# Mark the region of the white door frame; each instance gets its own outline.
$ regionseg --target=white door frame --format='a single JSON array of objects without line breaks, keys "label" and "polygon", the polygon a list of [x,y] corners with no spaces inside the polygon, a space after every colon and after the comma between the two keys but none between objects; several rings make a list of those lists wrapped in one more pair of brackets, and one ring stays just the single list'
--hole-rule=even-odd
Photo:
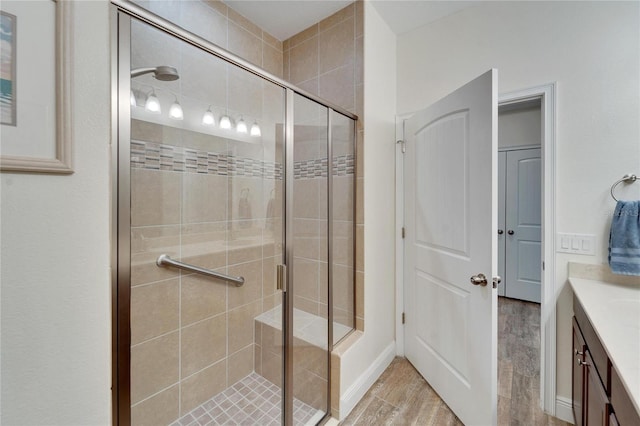
[{"label": "white door frame", "polygon": [[[540,99],[542,124],[541,141],[543,167],[542,224],[542,256],[544,267],[542,275],[541,314],[540,399],[542,408],[546,413],[556,416],[556,304],[558,289],[555,284],[555,219],[556,139],[556,82],[499,95],[499,105],[504,105]],[[398,356],[404,356],[404,328],[402,322],[402,314],[404,310],[404,289],[403,280],[404,248],[402,234],[404,211],[403,186],[403,143],[396,143],[396,352]],[[401,141],[404,136],[403,122],[413,114],[409,113],[396,116],[396,140]]]}]

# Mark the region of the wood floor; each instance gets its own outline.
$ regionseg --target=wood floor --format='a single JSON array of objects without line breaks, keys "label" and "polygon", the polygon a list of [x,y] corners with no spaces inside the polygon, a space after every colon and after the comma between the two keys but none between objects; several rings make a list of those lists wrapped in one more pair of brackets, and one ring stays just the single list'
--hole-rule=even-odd
[{"label": "wood floor", "polygon": [[[498,425],[568,426],[569,424],[545,414],[539,409],[539,381],[540,305],[504,298],[499,298],[498,338]],[[406,359],[396,358],[343,422],[342,425],[463,425],[435,392]]]}]

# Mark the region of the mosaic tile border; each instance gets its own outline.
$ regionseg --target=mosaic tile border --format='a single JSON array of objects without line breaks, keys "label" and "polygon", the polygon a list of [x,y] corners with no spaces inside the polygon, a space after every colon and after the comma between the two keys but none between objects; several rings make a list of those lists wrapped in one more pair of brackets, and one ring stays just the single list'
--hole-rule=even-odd
[{"label": "mosaic tile border", "polygon": [[[218,175],[223,176],[239,176],[263,178],[281,180],[283,176],[283,168],[282,164],[221,153],[201,151],[193,149],[136,140],[131,140],[131,167],[157,170]],[[308,179],[327,176],[328,163],[326,158],[294,162],[294,179]],[[340,176],[353,175],[355,171],[355,155],[345,155],[333,158],[333,176]]]},{"label": "mosaic tile border", "polygon": [[211,174],[223,176],[236,176],[255,177],[281,180],[283,176],[283,168],[281,164],[221,153],[201,151],[193,149],[136,140],[131,140],[131,167],[136,168],[205,174]]},{"label": "mosaic tile border", "polygon": [[[210,399],[171,424],[171,426],[201,426],[224,425],[269,425],[277,426],[281,425],[281,389],[254,371],[246,377]],[[294,398],[294,420],[296,425],[314,425],[321,415],[316,409]]]}]

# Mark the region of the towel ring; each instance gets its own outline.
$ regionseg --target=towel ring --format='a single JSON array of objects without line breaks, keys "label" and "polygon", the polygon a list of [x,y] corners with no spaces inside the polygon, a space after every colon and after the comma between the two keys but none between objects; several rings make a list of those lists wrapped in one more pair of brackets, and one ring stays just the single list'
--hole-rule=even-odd
[{"label": "towel ring", "polygon": [[617,203],[618,199],[614,196],[614,191],[617,186],[618,185],[623,182],[628,183],[632,183],[636,181],[638,177],[634,174],[625,174],[624,176],[613,184],[610,191],[612,197]]}]

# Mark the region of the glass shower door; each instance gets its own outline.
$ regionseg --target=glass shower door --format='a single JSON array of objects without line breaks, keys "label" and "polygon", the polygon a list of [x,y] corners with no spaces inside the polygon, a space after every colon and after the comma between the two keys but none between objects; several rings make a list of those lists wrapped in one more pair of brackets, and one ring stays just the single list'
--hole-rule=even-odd
[{"label": "glass shower door", "polygon": [[[130,57],[121,44],[120,69],[128,62],[132,74],[120,76],[120,96],[130,98],[129,140],[130,212],[130,394],[131,424],[139,425],[206,423],[281,424],[283,400],[283,350],[282,291],[276,290],[276,265],[283,263],[283,178],[285,89],[276,85],[144,23],[130,19]],[[242,284],[196,272],[191,266],[244,280]],[[121,23],[121,34],[129,28]],[[119,20],[129,22],[123,14]],[[164,254],[164,263],[157,260]]]}]

